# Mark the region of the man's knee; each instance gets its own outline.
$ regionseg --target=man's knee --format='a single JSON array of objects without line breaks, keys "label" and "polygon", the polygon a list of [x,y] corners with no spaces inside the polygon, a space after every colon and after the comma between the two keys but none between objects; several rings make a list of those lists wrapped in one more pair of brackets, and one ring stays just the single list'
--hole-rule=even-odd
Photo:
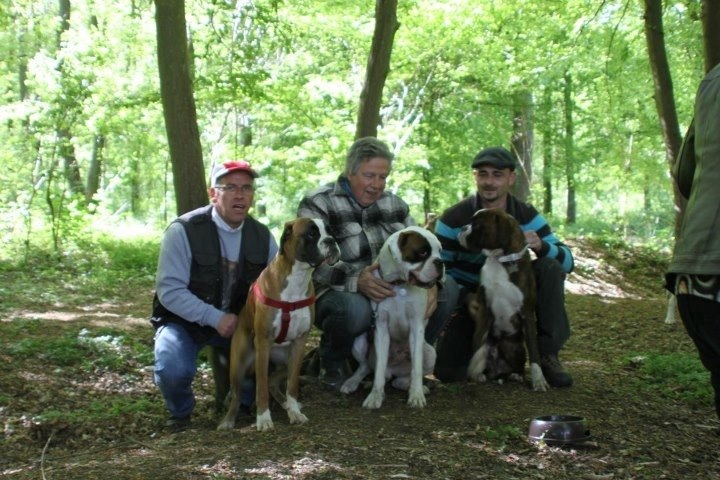
[{"label": "man's knee", "polygon": [[566,274],[560,263],[556,259],[544,257],[537,259],[533,262],[533,268],[538,288],[545,283],[562,285],[565,279]]},{"label": "man's knee", "polygon": [[360,294],[340,292],[328,292],[319,299],[316,309],[315,325],[324,332],[329,332],[335,336],[356,336],[367,330],[371,324],[371,312],[369,300]]},{"label": "man's knee", "polygon": [[191,353],[187,351],[187,345],[190,340],[185,331],[178,325],[165,325],[156,334],[154,347],[155,367],[154,375],[157,383],[172,388],[179,385],[184,385],[192,382],[197,370],[195,359]]}]

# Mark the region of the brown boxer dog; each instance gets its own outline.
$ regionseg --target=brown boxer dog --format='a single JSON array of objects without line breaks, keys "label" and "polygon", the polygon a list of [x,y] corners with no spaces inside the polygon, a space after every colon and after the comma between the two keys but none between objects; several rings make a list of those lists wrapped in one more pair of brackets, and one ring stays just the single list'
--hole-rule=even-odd
[{"label": "brown boxer dog", "polygon": [[525,377],[526,347],[530,363],[531,386],[537,391],[546,391],[549,387],[540,367],[540,357],[537,339],[537,325],[535,313],[536,291],[529,251],[521,227],[513,217],[501,209],[484,209],[475,213],[470,224],[464,227],[459,236],[460,245],[471,251],[485,253],[486,259],[480,273],[480,283],[477,293],[468,301],[468,309],[475,322],[475,331],[473,337],[473,356],[468,367],[468,377],[475,381],[513,379],[522,381]]},{"label": "brown boxer dog", "polygon": [[288,373],[285,407],[291,424],[307,422],[307,417],[302,413],[298,402],[300,370],[304,353],[306,338],[313,323],[315,297],[311,277],[315,268],[323,262],[336,263],[340,256],[338,245],[327,233],[323,222],[317,219],[299,218],[285,224],[280,243],[279,253],[263,271],[250,289],[248,299],[240,314],[238,325],[231,342],[230,361],[231,401],[227,414],[218,426],[220,430],[233,428],[240,405],[241,384],[244,377],[254,366],[256,378],[256,428],[260,431],[265,431],[273,428],[269,405],[269,392],[268,379],[269,363],[286,364]]},{"label": "brown boxer dog", "polygon": [[433,372],[436,356],[434,348],[425,341],[424,330],[437,299],[436,282],[444,278],[444,266],[440,256],[441,244],[434,234],[423,228],[411,226],[403,229],[391,235],[383,245],[376,261],[380,267],[374,272],[386,281],[395,285],[395,296],[387,298],[378,303],[371,302],[375,313],[375,326],[372,347],[367,333],[356,337],[353,347],[353,356],[358,362],[358,370],[341,386],[341,392],[350,393],[356,390],[363,379],[372,369],[374,373],[373,387],[363,403],[364,408],[375,409],[382,405],[386,379],[394,378],[392,385],[397,388],[409,391],[408,406],[421,408],[426,405],[426,390],[422,383],[423,375]]}]

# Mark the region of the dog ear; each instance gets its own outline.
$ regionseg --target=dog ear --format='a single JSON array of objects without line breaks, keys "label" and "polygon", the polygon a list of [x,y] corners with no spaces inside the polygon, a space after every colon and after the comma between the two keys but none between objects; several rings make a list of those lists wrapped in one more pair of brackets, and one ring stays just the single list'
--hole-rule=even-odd
[{"label": "dog ear", "polygon": [[285,244],[292,236],[294,221],[288,221],[285,225],[281,237],[279,250],[280,254],[285,254]]}]

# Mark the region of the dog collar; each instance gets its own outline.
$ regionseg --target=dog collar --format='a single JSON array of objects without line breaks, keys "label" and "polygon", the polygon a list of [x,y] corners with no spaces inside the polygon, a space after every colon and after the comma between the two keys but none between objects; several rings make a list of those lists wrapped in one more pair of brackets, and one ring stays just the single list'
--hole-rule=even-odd
[{"label": "dog collar", "polygon": [[521,251],[511,254],[505,255],[497,258],[498,262],[505,264],[506,263],[511,263],[516,262],[523,258],[529,248],[526,244]]},{"label": "dog collar", "polygon": [[314,295],[305,299],[295,302],[287,302],[281,301],[265,296],[262,292],[258,283],[256,281],[251,288],[258,301],[265,305],[282,310],[281,321],[281,329],[274,342],[279,344],[284,342],[288,331],[291,318],[290,313],[295,310],[311,306],[315,303],[316,298]]}]

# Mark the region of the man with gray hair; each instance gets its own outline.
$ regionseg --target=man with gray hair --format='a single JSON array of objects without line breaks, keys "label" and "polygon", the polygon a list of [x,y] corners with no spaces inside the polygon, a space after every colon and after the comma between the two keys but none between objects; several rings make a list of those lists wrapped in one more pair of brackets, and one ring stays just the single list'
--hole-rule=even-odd
[{"label": "man with gray hair", "polygon": [[[316,305],[315,324],[322,332],[318,351],[321,365],[320,376],[322,383],[338,391],[349,373],[346,361],[351,357],[354,338],[371,328],[372,316],[371,301],[378,302],[394,294],[393,285],[372,274],[379,267],[374,261],[386,239],[393,233],[415,223],[409,212],[409,206],[396,195],[386,190],[387,179],[390,173],[394,156],[386,144],[373,137],[364,137],[354,142],[348,152],[344,171],[335,182],[312,190],[300,202],[296,215],[322,219],[339,245],[342,259],[334,265],[320,265],[315,271],[313,277],[318,298]],[[433,344],[457,300],[457,285],[450,279],[439,292],[437,308],[429,320],[425,335],[428,343]]]}]

